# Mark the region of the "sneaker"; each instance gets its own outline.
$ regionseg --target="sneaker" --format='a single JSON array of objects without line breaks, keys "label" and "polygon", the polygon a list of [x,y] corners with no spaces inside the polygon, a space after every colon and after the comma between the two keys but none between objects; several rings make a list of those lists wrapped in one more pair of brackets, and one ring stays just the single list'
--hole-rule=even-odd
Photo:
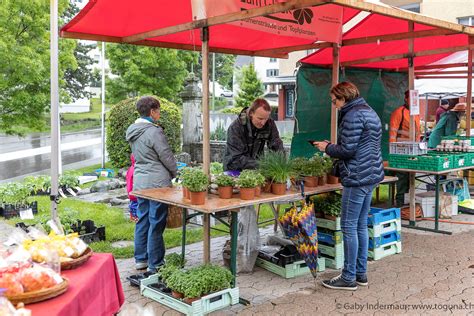
[{"label": "sneaker", "polygon": [[142,270],[147,269],[148,265],[148,263],[146,262],[136,262],[135,267],[136,270]]},{"label": "sneaker", "polygon": [[349,290],[353,291],[358,289],[356,282],[350,282],[352,283],[347,282],[342,279],[342,274],[338,276],[333,278],[332,279],[323,281],[322,284],[324,287],[332,289],[345,290]]},{"label": "sneaker", "polygon": [[356,276],[356,281],[357,285],[364,286],[368,286],[368,281],[367,276]]}]

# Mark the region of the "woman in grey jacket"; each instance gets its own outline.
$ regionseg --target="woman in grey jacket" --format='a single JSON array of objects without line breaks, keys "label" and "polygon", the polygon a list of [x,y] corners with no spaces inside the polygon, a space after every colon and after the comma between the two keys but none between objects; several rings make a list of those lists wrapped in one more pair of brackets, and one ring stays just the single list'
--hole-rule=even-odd
[{"label": "woman in grey jacket", "polygon": [[[133,185],[134,190],[165,187],[171,187],[171,179],[176,177],[177,167],[175,159],[162,129],[156,122],[160,117],[160,102],[153,97],[143,97],[137,101],[137,110],[141,117],[136,120],[127,130],[126,139],[130,144],[136,161],[135,165]],[[136,263],[136,269],[147,269],[153,273],[164,263],[165,247],[163,237],[168,211],[168,205],[146,199],[138,198],[138,220],[136,224],[134,241],[135,249],[134,255]]]}]

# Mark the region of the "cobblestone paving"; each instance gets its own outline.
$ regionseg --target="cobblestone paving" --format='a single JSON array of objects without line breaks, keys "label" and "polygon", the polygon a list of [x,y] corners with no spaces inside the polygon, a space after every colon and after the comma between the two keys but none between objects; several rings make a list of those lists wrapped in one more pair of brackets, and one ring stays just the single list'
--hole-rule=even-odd
[{"label": "cobblestone paving", "polygon": [[[429,233],[420,234],[412,230],[402,231],[403,253],[368,263],[369,287],[360,287],[356,292],[328,290],[320,285],[321,280],[338,275],[338,271],[329,269],[319,274],[316,280],[309,276],[303,276],[292,279],[284,279],[272,273],[257,267],[252,274],[243,274],[238,276],[238,284],[241,296],[252,303],[248,306],[238,305],[213,313],[213,315],[277,315],[348,314],[389,315],[402,313],[444,315],[451,313],[455,315],[474,315],[474,283],[473,279],[474,267],[474,231],[462,232],[451,236]],[[117,260],[123,284],[126,300],[123,310],[133,303],[152,309],[156,315],[177,315],[178,313],[140,295],[138,290],[127,283],[125,277],[135,273],[133,259]],[[201,263],[202,254],[202,242],[187,247],[186,256],[189,265]],[[222,263],[221,250],[226,238],[220,237],[212,240],[212,262]],[[464,306],[471,303],[470,309],[457,309],[456,306]],[[267,228],[263,234],[273,233],[272,228]],[[168,252],[180,252],[179,247]]]}]

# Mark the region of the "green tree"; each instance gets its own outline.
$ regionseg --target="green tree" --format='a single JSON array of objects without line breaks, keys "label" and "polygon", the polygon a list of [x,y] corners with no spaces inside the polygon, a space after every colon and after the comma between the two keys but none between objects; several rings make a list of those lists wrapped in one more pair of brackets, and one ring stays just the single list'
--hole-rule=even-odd
[{"label": "green tree", "polygon": [[263,83],[259,79],[252,63],[248,66],[244,66],[242,69],[242,76],[240,82],[240,90],[235,100],[236,102],[235,107],[240,108],[246,107],[250,105],[255,99],[262,96],[264,92]]},{"label": "green tree", "polygon": [[[27,0],[2,0],[0,8],[0,130],[10,134],[19,134],[17,127],[24,126],[39,130],[45,126],[44,114],[50,107],[50,76],[49,11],[49,1],[39,0],[35,1]],[[70,40],[61,40],[60,44],[59,69],[59,77],[62,78],[66,68],[77,67],[73,53],[75,42]],[[59,15],[65,10],[68,4],[68,0],[60,0]],[[61,95],[62,100],[66,100],[68,95],[62,90]],[[64,80],[60,80],[60,85],[64,86]]]},{"label": "green tree", "polygon": [[[232,91],[233,85],[234,65],[236,56],[234,55],[215,53],[215,64],[216,62],[215,70],[215,74],[216,80],[219,84],[228,89]],[[202,61],[201,56],[202,55],[198,54],[199,61],[198,66],[194,65],[193,70],[196,75],[199,79],[202,78]],[[209,75],[211,81],[212,79],[212,52],[209,56]],[[189,72],[192,70],[188,68]]]},{"label": "green tree", "polygon": [[177,50],[129,45],[108,44],[106,51],[112,75],[113,74],[119,77],[108,79],[106,86],[107,98],[113,103],[130,97],[134,97],[140,95],[156,95],[176,102],[178,99],[178,93],[182,87],[185,78],[187,74],[187,64],[194,59],[193,55],[187,52],[180,52]]},{"label": "green tree", "polygon": [[[85,97],[89,97],[92,95],[85,89],[92,85],[92,72],[90,67],[93,63],[93,59],[87,55],[92,49],[96,47],[96,44],[86,44],[80,41],[76,41],[76,46],[74,52],[74,56],[76,60],[75,68],[70,68],[65,70],[64,77],[65,84],[64,88],[68,95],[76,100]],[[62,17],[67,24],[80,10],[74,2],[70,2],[70,4]]]}]

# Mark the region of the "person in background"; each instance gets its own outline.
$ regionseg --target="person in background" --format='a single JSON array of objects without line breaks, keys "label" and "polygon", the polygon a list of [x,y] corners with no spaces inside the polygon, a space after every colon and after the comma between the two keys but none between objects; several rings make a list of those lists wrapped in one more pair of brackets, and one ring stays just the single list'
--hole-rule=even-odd
[{"label": "person in background", "polygon": [[461,116],[466,110],[466,103],[459,103],[453,107],[453,108],[442,115],[440,121],[436,125],[432,131],[429,138],[428,144],[428,148],[436,148],[441,142],[442,136],[452,136],[456,135]]},{"label": "person in background", "polygon": [[133,191],[133,176],[135,164],[135,159],[133,154],[132,153],[130,157],[131,161],[131,165],[129,169],[127,170],[126,175],[126,187],[129,200],[129,208],[130,220],[136,223],[138,221],[137,212],[138,206],[137,197],[136,197],[130,193]]},{"label": "person in background", "polygon": [[367,270],[368,240],[368,228],[367,223],[373,190],[384,178],[384,171],[381,150],[382,128],[381,122],[377,114],[360,95],[356,86],[349,82],[342,82],[330,88],[331,103],[340,110],[338,122],[338,139],[337,144],[332,144],[325,141],[312,143],[321,151],[338,160],[341,180],[343,188],[342,195],[341,225],[344,247],[344,266],[340,275],[332,279],[323,281],[323,286],[331,289],[356,290],[359,285],[364,286],[368,285]]},{"label": "person in background", "polygon": [[442,99],[440,102],[440,104],[436,111],[436,123],[438,123],[440,119],[441,116],[448,111],[449,107],[449,103],[448,100]]},{"label": "person in background", "polygon": [[263,153],[266,144],[270,150],[284,152],[283,143],[281,139],[275,122],[270,118],[271,112],[271,107],[265,99],[257,98],[248,109],[248,106],[242,110],[237,119],[232,122],[227,133],[226,149],[224,159],[223,167],[225,171],[232,170],[241,171],[245,169],[257,169],[257,158]]},{"label": "person in background", "polygon": [[[166,138],[162,127],[155,123],[160,119],[160,102],[153,97],[148,96],[140,98],[137,102],[137,110],[141,117],[136,120],[134,124],[130,125],[126,132],[126,140],[130,143],[133,154],[136,160],[135,165],[133,184],[134,191],[152,188],[172,187],[171,180],[177,176],[177,166],[175,158]],[[164,264],[165,246],[163,237],[168,211],[168,205],[154,201],[138,197],[138,221],[135,227],[135,236],[134,240],[135,248],[134,256],[137,270],[146,269],[153,274]]]},{"label": "person in background", "polygon": [[[390,119],[389,138],[389,142],[396,142],[409,141],[410,139],[409,135],[410,121],[409,96],[409,89],[404,94],[404,104],[394,110],[391,115]],[[409,190],[409,178],[408,173],[402,172],[398,172],[394,174],[399,178],[396,184],[397,193],[396,194],[396,206],[399,207],[404,204],[404,196]],[[418,115],[414,116],[415,126],[415,141],[420,141],[420,119]]]}]

